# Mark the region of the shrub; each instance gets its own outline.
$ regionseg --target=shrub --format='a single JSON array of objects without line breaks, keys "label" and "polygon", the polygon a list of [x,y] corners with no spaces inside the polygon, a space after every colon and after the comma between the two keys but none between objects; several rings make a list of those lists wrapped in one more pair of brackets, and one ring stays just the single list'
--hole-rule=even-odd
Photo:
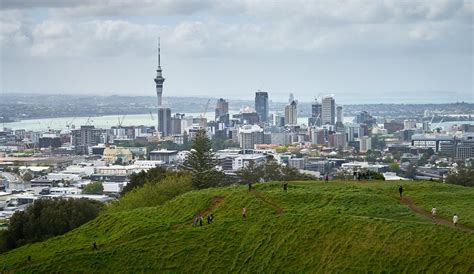
[{"label": "shrub", "polygon": [[112,204],[109,209],[112,212],[127,210],[143,207],[151,207],[161,205],[177,196],[192,190],[194,189],[192,185],[192,178],[189,174],[175,174],[166,177],[160,181],[153,183],[147,183],[140,188],[136,188],[122,196],[120,199]]}]

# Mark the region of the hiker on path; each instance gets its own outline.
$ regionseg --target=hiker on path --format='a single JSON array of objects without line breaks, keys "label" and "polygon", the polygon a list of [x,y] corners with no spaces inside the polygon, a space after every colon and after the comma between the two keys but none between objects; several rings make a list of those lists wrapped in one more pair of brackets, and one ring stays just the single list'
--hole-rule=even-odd
[{"label": "hiker on path", "polygon": [[245,222],[246,219],[246,210],[245,206],[242,210],[242,217]]},{"label": "hiker on path", "polygon": [[193,226],[197,226],[198,224],[199,219],[197,215],[194,217]]},{"label": "hiker on path", "polygon": [[94,239],[93,244],[93,251],[94,251],[98,250],[96,241]]},{"label": "hiker on path", "polygon": [[453,218],[453,222],[454,226],[457,226],[458,221],[458,217],[457,214],[454,214]]},{"label": "hiker on path", "polygon": [[400,197],[402,197],[403,191],[403,187],[400,185],[399,189]]},{"label": "hiker on path", "polygon": [[288,183],[284,183],[283,186],[284,193],[285,192],[287,192],[288,188]]},{"label": "hiker on path", "polygon": [[252,183],[248,183],[248,190],[251,191],[252,187]]},{"label": "hiker on path", "polygon": [[207,224],[210,224],[211,222],[211,215],[207,215]]},{"label": "hiker on path", "polygon": [[200,215],[199,220],[199,225],[202,226],[203,224],[203,219],[202,215]]},{"label": "hiker on path", "polygon": [[328,182],[329,178],[329,176],[330,175],[326,174],[325,179],[326,182]]},{"label": "hiker on path", "polygon": [[437,212],[437,210],[434,206],[431,211],[433,220],[437,219],[436,218]]},{"label": "hiker on path", "polygon": [[214,223],[213,222],[214,217],[213,214],[210,214],[210,223]]}]

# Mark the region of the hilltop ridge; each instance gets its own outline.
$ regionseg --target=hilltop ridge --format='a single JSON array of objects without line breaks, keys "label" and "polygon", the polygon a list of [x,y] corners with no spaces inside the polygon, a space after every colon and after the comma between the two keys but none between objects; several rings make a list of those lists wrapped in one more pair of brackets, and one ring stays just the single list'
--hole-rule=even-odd
[{"label": "hilltop ridge", "polygon": [[[401,272],[474,272],[474,212],[474,189],[464,187],[425,182],[404,183],[405,193],[420,210],[429,210],[434,202],[437,207],[441,217],[449,220],[453,210],[459,215],[465,230],[452,227],[447,224],[435,224],[431,219],[416,213],[400,201],[396,190],[399,183],[379,182],[290,182],[288,193],[283,192],[280,183],[268,183],[256,184],[250,193],[244,186],[210,189],[188,192],[158,207],[150,207],[105,214],[73,231],[41,243],[31,244],[1,255],[1,262],[16,271],[110,272],[114,271],[147,272],[167,271],[172,272],[340,272],[392,271]],[[213,213],[215,218],[212,224],[205,223],[202,227],[193,227],[193,216],[200,213],[205,214]],[[242,221],[241,212],[243,207],[247,207],[247,219]],[[91,245],[94,238],[97,242],[99,250],[94,252]],[[25,264],[28,254],[32,257],[31,266]]]}]

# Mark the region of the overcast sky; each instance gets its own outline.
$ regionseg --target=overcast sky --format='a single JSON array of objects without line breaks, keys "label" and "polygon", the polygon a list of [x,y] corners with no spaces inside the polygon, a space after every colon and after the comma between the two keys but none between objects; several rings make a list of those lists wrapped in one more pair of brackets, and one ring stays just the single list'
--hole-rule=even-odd
[{"label": "overcast sky", "polygon": [[300,101],[308,101],[321,94],[332,93],[342,103],[387,102],[437,102],[474,101],[473,74],[473,19],[474,9],[472,0],[392,0],[319,1],[289,0],[258,1],[246,0],[190,0],[184,1],[162,0],[64,0],[0,0],[1,92],[81,94],[155,95],[153,80],[157,63],[157,36],[161,37],[162,68],[165,79],[164,96],[204,96],[253,99],[258,88],[269,92],[272,101],[285,101],[291,91]]}]

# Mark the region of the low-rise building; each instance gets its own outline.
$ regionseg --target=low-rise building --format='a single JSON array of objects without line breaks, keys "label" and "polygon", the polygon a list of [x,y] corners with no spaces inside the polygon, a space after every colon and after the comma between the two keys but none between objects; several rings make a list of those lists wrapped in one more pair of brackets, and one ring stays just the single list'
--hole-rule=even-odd
[{"label": "low-rise building", "polygon": [[172,150],[163,149],[159,150],[155,150],[150,152],[149,157],[151,161],[162,161],[167,164],[174,163],[176,162],[178,153],[176,150]]}]

